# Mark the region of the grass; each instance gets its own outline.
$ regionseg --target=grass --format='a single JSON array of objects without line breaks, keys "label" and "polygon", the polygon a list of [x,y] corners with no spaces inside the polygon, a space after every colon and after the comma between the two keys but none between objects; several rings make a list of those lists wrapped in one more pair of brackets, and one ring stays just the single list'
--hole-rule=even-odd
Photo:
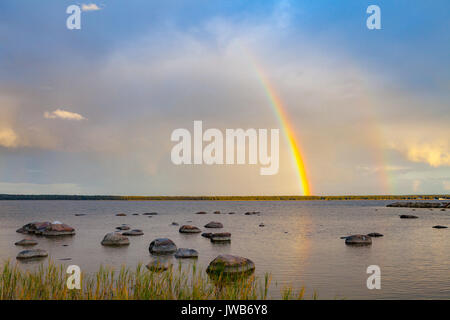
[{"label": "grass", "polygon": [[[230,281],[224,277],[212,279],[198,268],[195,264],[186,269],[180,265],[163,272],[149,271],[141,263],[134,271],[123,266],[118,271],[112,268],[101,266],[99,270],[92,274],[81,274],[81,289],[68,289],[66,284],[69,276],[66,272],[65,266],[57,265],[50,261],[47,266],[42,264],[34,271],[24,271],[16,264],[7,261],[1,266],[0,281],[0,300],[175,300],[214,300],[218,299],[237,300],[271,299],[268,294],[271,283],[271,276],[267,273],[262,280],[253,275],[234,278]],[[304,299],[305,291],[303,287],[298,293],[289,286],[281,290],[281,299]],[[313,299],[318,298],[314,292]]]}]

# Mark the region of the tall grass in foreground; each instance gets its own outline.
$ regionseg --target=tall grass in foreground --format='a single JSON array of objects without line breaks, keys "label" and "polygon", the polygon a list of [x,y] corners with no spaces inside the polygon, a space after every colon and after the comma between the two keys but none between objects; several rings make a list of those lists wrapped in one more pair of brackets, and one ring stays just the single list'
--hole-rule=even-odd
[{"label": "tall grass in foreground", "polygon": [[[0,275],[0,300],[130,300],[170,300],[174,299],[185,300],[197,300],[220,299],[239,300],[270,299],[268,292],[271,282],[270,274],[266,274],[263,279],[259,279],[253,275],[249,276],[240,276],[231,280],[223,277],[212,279],[194,265],[190,266],[188,270],[184,270],[181,265],[163,272],[150,271],[139,264],[134,271],[122,266],[118,272],[112,268],[102,267],[96,272],[92,274],[82,274],[81,290],[68,290],[66,283],[69,276],[66,272],[65,266],[58,266],[50,261],[47,267],[42,264],[34,271],[24,271],[8,261],[1,266]],[[281,290],[281,299],[304,299],[304,287],[296,294],[292,288],[285,288]]]}]

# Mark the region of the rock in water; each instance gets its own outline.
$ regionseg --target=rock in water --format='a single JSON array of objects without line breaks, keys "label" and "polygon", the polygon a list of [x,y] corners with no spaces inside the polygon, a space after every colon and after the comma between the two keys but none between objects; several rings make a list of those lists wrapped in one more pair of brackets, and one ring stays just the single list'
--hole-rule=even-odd
[{"label": "rock in water", "polygon": [[153,240],[150,244],[149,249],[150,253],[155,254],[171,254],[177,251],[177,247],[173,241],[167,238],[160,238]]},{"label": "rock in water", "polygon": [[444,229],[449,227],[441,225],[435,225],[437,226],[433,226],[432,228],[439,229]]},{"label": "rock in water", "polygon": [[122,225],[118,227],[115,228],[118,230],[124,231],[126,230],[130,230],[130,227],[127,225]]},{"label": "rock in water", "polygon": [[105,235],[101,243],[102,245],[107,246],[121,246],[128,245],[130,244],[129,239],[125,236],[119,233],[113,232],[114,233],[109,233]]},{"label": "rock in water", "polygon": [[209,273],[230,275],[239,274],[252,273],[255,269],[255,265],[250,259],[242,257],[230,255],[220,255],[216,257],[213,261],[211,261],[206,271]]},{"label": "rock in water", "polygon": [[38,244],[38,242],[32,239],[23,239],[15,243],[15,245],[20,246],[33,246]]},{"label": "rock in water", "polygon": [[210,237],[214,234],[212,233],[202,233],[201,236],[207,238],[212,238]]},{"label": "rock in water", "polygon": [[47,251],[40,249],[32,249],[30,250],[26,250],[22,251],[18,254],[16,258],[20,260],[24,259],[28,259],[43,258],[47,257],[48,255]]},{"label": "rock in water", "polygon": [[352,235],[345,238],[345,243],[349,245],[370,245],[372,244],[372,240],[370,236],[362,235]]},{"label": "rock in water", "polygon": [[200,233],[201,231],[200,229],[194,226],[188,225],[183,225],[179,230],[180,233]]},{"label": "rock in water", "polygon": [[120,214],[116,214],[116,216],[128,216],[124,213],[118,213]]},{"label": "rock in water", "polygon": [[197,251],[193,249],[184,248],[180,248],[176,251],[175,256],[177,258],[198,258],[198,253]]},{"label": "rock in water", "polygon": [[207,228],[223,228],[223,224],[219,222],[211,221],[213,222],[210,222],[203,227]]},{"label": "rock in water", "polygon": [[417,219],[418,217],[414,215],[400,215],[400,218],[403,219]]},{"label": "rock in water", "polygon": [[226,242],[231,242],[231,233],[226,232],[224,233],[213,233],[210,237],[211,242],[215,243]]},{"label": "rock in water", "polygon": [[214,211],[213,214],[221,214],[221,212],[219,211]]},{"label": "rock in water", "polygon": [[367,236],[372,237],[383,237],[384,235],[380,233],[374,232],[372,233],[367,234]]},{"label": "rock in water", "polygon": [[143,215],[150,216],[154,216],[159,214],[156,212],[151,212],[149,213],[143,213]]},{"label": "rock in water", "polygon": [[201,211],[199,212],[198,212],[195,214],[202,215],[207,214],[207,212]]},{"label": "rock in water", "polygon": [[167,270],[171,267],[172,267],[172,263],[168,262],[170,261],[165,261],[157,259],[155,259],[146,265],[147,269],[154,272],[159,272]]},{"label": "rock in water", "polygon": [[17,230],[18,233],[33,234],[47,236],[56,236],[75,235],[75,229],[69,226],[58,221],[52,222],[54,223],[48,222],[33,222],[25,225],[21,228]]},{"label": "rock in water", "polygon": [[122,233],[122,235],[127,236],[139,236],[144,235],[143,231],[139,229],[134,229],[130,231],[126,231]]},{"label": "rock in water", "polygon": [[172,226],[178,226],[180,225],[176,222],[172,222],[171,225]]}]

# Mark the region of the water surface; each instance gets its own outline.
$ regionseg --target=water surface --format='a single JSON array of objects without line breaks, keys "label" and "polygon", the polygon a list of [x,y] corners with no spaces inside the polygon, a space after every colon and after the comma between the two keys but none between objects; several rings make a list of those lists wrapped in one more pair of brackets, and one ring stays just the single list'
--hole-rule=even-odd
[{"label": "water surface", "polygon": [[[39,245],[35,247],[47,250],[54,261],[65,265],[76,264],[85,272],[95,272],[101,264],[118,267],[124,264],[134,268],[139,262],[146,263],[152,260],[148,250],[149,242],[158,237],[169,237],[180,247],[193,248],[199,251],[198,265],[205,269],[210,261],[220,254],[233,254],[250,258],[255,262],[257,275],[263,276],[268,271],[272,276],[271,297],[279,298],[281,287],[291,286],[298,290],[304,285],[308,297],[316,291],[320,299],[342,298],[351,299],[448,299],[450,295],[450,229],[432,229],[437,224],[450,226],[450,210],[444,211],[433,209],[385,208],[386,204],[393,201],[0,201],[0,260],[10,259],[15,262],[15,255],[24,248],[14,246],[15,242],[25,237],[14,230],[31,221],[61,221],[74,227],[77,232],[76,236],[50,239],[38,237]],[[232,243],[227,245],[213,244],[199,234],[189,235],[179,234],[178,227],[169,225],[173,222],[196,225],[206,231],[202,226],[211,221],[223,222],[224,228],[220,230],[232,232]],[[130,246],[122,248],[112,248],[99,245],[103,236],[123,223],[144,230],[145,236],[130,237]],[[373,239],[373,245],[366,247],[354,247],[346,246],[340,236],[363,233],[380,232],[385,237]],[[378,265],[381,269],[381,290],[368,290],[366,286],[367,277],[366,270],[369,265]],[[420,219],[407,220],[400,219],[399,214],[416,214]],[[246,211],[261,211],[261,216],[245,216]],[[19,264],[24,268],[36,268],[37,262]],[[144,212],[159,212],[156,217],[143,216]],[[208,215],[195,215],[196,211],[207,211]],[[114,216],[120,212],[127,213],[125,217]],[[266,227],[258,227],[263,222]],[[220,215],[212,214],[218,210]]]}]

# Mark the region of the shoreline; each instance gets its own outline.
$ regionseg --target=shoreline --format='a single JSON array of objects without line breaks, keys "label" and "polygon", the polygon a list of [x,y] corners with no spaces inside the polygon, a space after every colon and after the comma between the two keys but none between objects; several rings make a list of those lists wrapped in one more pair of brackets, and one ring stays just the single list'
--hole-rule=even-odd
[{"label": "shoreline", "polygon": [[450,194],[420,195],[356,195],[328,196],[123,196],[101,195],[27,195],[5,194],[0,194],[0,201],[4,200],[60,200],[83,201],[89,200],[100,201],[307,201],[358,200],[450,200]]}]

